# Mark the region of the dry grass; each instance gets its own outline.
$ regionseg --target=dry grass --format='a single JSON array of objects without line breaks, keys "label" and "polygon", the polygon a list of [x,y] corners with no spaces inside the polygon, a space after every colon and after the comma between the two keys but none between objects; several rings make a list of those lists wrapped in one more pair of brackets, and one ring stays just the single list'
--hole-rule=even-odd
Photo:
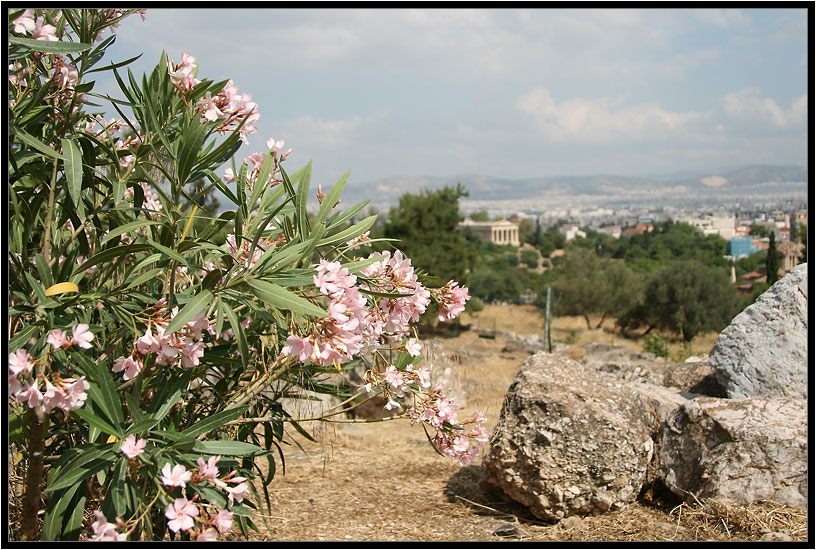
[{"label": "dry grass", "polygon": [[[747,507],[731,507],[705,502],[694,506],[670,504],[649,497],[617,512],[582,518],[570,518],[557,524],[540,521],[524,507],[480,487],[481,461],[464,468],[432,451],[421,428],[402,420],[367,424],[332,424],[319,432],[316,444],[299,439],[307,453],[288,446],[286,475],[278,474],[270,486],[272,510],[265,510],[255,521],[261,528],[260,539],[284,541],[502,541],[493,533],[500,525],[513,524],[519,533],[508,540],[548,541],[757,541],[777,531],[796,541],[807,540],[807,514],[768,503]],[[526,354],[502,352],[506,338],[486,339],[467,331],[458,338],[443,341],[468,392],[463,416],[478,408],[487,414],[489,428],[497,423],[504,395]],[[481,312],[462,321],[483,328],[527,334],[543,332],[543,322],[533,306],[488,306]],[[640,341],[621,339],[606,325],[588,332],[582,318],[558,318],[554,328],[561,331],[575,331],[575,343],[602,342],[620,344],[641,351]],[[714,340],[709,336],[694,344],[701,347]]]}]

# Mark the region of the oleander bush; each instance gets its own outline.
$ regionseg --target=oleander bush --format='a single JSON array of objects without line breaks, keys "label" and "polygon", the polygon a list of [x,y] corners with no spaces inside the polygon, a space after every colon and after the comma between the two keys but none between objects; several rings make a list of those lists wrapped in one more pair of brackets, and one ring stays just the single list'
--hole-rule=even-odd
[{"label": "oleander bush", "polygon": [[[469,291],[452,281],[438,288],[428,287],[399,249],[353,258],[348,252],[367,245],[374,216],[357,220],[367,201],[342,210],[339,202],[348,174],[326,191],[310,195],[311,164],[290,173],[283,167],[291,152],[282,140],[268,139],[266,150],[235,159],[260,116],[259,106],[231,80],[213,81],[199,75],[198,61],[187,52],[177,61],[163,54],[150,74],[135,76],[127,65],[137,58],[116,62],[103,60],[122,18],[146,12],[132,9],[11,9],[9,15],[8,48],[8,262],[9,378],[10,538],[33,540],[213,540],[235,531],[250,537],[253,514],[269,504],[267,488],[284,462],[284,439],[293,431],[310,438],[301,422],[333,419],[363,402],[333,375],[366,364],[365,397],[387,396],[386,408],[422,427],[436,451],[468,464],[486,441],[482,414],[459,420],[455,400],[421,367],[421,347],[414,326],[432,303],[439,320],[452,320],[463,310]],[[315,417],[297,418],[282,405],[284,398],[307,395],[304,391],[335,395],[339,404]],[[94,92],[94,77],[111,72],[119,87],[118,98]],[[228,207],[217,209],[216,190]],[[105,108],[118,115],[106,121]]]}]

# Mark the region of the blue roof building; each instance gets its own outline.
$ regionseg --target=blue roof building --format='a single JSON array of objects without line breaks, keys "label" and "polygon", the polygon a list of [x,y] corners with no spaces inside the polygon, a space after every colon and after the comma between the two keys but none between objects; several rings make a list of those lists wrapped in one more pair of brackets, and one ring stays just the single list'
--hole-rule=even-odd
[{"label": "blue roof building", "polygon": [[750,255],[758,251],[758,246],[754,245],[751,237],[734,237],[728,241],[728,255],[737,258]]}]

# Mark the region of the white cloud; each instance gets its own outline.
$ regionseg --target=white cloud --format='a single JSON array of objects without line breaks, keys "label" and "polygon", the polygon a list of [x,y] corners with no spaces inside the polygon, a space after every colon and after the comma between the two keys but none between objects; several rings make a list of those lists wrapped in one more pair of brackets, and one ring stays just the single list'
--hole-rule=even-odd
[{"label": "white cloud", "polygon": [[367,121],[362,117],[356,116],[348,119],[324,120],[307,115],[303,115],[287,121],[281,121],[278,125],[282,137],[289,143],[309,144],[311,149],[328,150],[337,149],[346,147],[355,140],[355,134]]},{"label": "white cloud", "polygon": [[558,103],[546,88],[540,87],[520,97],[516,104],[519,109],[533,116],[539,129],[549,138],[557,141],[572,140],[588,142],[629,141],[637,141],[675,133],[701,117],[698,112],[678,113],[665,110],[655,103],[645,103],[633,106],[620,106],[620,100],[608,98],[587,99],[579,98],[569,99]]},{"label": "white cloud", "polygon": [[761,97],[759,88],[751,87],[735,91],[726,95],[723,100],[726,113],[730,116],[750,120],[763,122],[782,129],[786,129],[805,125],[807,120],[807,94],[793,100],[787,109],[780,106],[773,98]]},{"label": "white cloud", "polygon": [[694,10],[692,12],[696,18],[705,23],[717,26],[725,29],[726,28],[737,26],[750,26],[751,20],[741,10],[735,9],[725,9],[703,8]]}]

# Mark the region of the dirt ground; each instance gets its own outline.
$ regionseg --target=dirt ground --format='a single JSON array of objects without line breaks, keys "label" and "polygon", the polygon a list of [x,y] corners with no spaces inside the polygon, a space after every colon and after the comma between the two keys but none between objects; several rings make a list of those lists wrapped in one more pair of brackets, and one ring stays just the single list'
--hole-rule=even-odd
[{"label": "dirt ground", "polygon": [[[262,531],[251,539],[283,541],[629,541],[716,541],[807,540],[807,513],[768,503],[746,507],[727,507],[706,501],[695,505],[666,503],[648,496],[622,510],[597,516],[568,518],[557,524],[537,520],[525,507],[480,489],[481,458],[465,468],[433,451],[420,426],[411,426],[407,420],[362,423],[350,421],[311,426],[318,442],[312,443],[293,433],[304,450],[292,445],[285,447],[286,469],[278,472],[270,487],[271,510],[264,509],[254,520]],[[477,408],[487,416],[489,429],[496,425],[505,393],[527,353],[504,353],[505,338],[480,338],[476,332],[463,332],[459,337],[442,340],[446,350],[454,357],[458,376],[467,389],[466,403],[459,416],[467,416]],[[534,306],[488,306],[476,315],[464,315],[462,321],[475,327],[527,334],[543,334],[543,321]],[[614,334],[611,323],[587,332],[584,318],[562,318],[555,320],[552,332],[554,343],[615,343],[642,351],[641,340],[625,340]],[[691,347],[696,355],[708,353],[716,334],[701,336]],[[670,345],[671,353],[683,353],[682,344]]]}]

